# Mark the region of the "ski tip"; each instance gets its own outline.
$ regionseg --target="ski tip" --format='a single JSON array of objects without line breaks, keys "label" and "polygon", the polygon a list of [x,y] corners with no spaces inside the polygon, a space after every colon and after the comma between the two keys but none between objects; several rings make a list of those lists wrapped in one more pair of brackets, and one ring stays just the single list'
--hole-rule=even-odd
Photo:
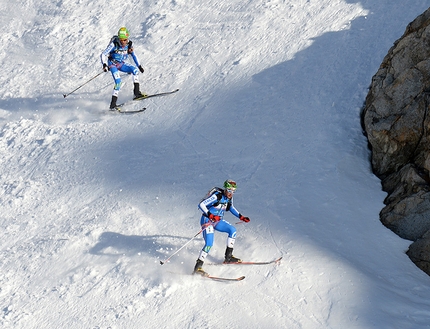
[{"label": "ski tip", "polygon": [[220,277],[208,276],[208,278],[214,280],[212,281],[229,282],[234,282],[241,281],[245,279],[245,276],[241,276],[236,278],[228,278]]},{"label": "ski tip", "polygon": [[196,275],[205,278],[210,279],[214,281],[226,282],[241,281],[245,279],[245,276],[241,276],[236,278],[224,277],[220,277],[211,275],[208,273],[202,270],[201,271],[193,272],[192,275]]},{"label": "ski tip", "polygon": [[163,265],[165,263],[162,261],[160,261],[160,265]]},{"label": "ski tip", "polygon": [[122,108],[118,107],[114,108],[109,110],[115,112],[116,112],[124,114],[131,114],[143,112],[146,110],[146,107],[136,110],[123,110]]},{"label": "ski tip", "polygon": [[240,276],[242,277],[237,278],[237,281],[240,281],[245,279],[245,276]]},{"label": "ski tip", "polygon": [[63,97],[66,98],[67,96],[67,94],[63,94]]}]

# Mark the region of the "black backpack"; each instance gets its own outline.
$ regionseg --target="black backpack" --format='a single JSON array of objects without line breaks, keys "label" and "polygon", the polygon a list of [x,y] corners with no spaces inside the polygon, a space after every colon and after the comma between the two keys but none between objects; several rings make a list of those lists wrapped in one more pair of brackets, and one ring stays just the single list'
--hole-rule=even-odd
[{"label": "black backpack", "polygon": [[[205,197],[201,199],[199,203],[200,203],[204,200],[210,197],[214,194],[217,194],[217,197],[218,201],[214,204],[211,206],[217,206],[219,203],[219,199],[220,201],[224,192],[224,191],[222,188],[218,187],[215,186],[208,191]],[[229,200],[227,206],[226,210],[228,211],[230,208],[231,204],[231,200]]]}]

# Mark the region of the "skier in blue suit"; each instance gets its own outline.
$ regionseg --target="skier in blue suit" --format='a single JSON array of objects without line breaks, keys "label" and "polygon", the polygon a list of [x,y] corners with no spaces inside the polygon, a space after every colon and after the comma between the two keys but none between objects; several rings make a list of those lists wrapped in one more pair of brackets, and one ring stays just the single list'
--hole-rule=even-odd
[{"label": "skier in blue suit", "polygon": [[236,234],[236,228],[228,222],[223,219],[225,211],[229,211],[236,217],[245,222],[249,222],[251,219],[240,214],[233,204],[233,195],[238,185],[232,180],[226,180],[224,183],[224,189],[220,189],[216,191],[208,197],[201,201],[198,207],[203,213],[201,217],[200,223],[203,230],[203,236],[205,241],[205,245],[202,250],[201,250],[194,269],[194,273],[204,274],[202,267],[205,259],[213,245],[214,239],[214,231],[228,233],[227,244],[224,263],[236,263],[242,261],[232,255]]},{"label": "skier in blue suit", "polygon": [[[117,36],[113,36],[108,46],[102,53],[100,57],[105,72],[110,71],[113,77],[115,83],[110,104],[110,109],[113,109],[118,105],[116,104],[121,85],[121,79],[119,71],[128,73],[133,75],[134,91],[134,98],[138,98],[148,96],[140,92],[139,81],[139,70],[142,74],[145,71],[139,62],[138,58],[134,52],[132,45],[132,41],[129,40],[129,30],[125,27],[121,27],[118,32]],[[130,54],[136,66],[125,62],[128,58]]]}]

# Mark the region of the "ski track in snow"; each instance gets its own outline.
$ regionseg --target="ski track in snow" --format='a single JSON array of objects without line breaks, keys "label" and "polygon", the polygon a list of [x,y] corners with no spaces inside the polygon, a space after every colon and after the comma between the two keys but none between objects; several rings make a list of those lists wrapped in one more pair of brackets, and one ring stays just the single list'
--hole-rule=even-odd
[{"label": "ski track in snow", "polygon": [[[197,1],[128,1],[113,9],[102,0],[38,1],[5,2],[0,17],[3,71],[0,94],[1,221],[0,280],[0,327],[7,328],[281,328],[429,328],[428,278],[403,254],[410,242],[402,240],[383,227],[377,218],[384,198],[379,181],[370,173],[365,139],[361,134],[358,115],[371,79],[389,48],[413,19],[429,7],[426,0],[415,0],[393,6],[392,1],[313,0]],[[235,254],[246,260],[267,260],[283,255],[282,264],[265,266],[210,266],[210,274],[230,277],[247,276],[243,282],[221,283],[190,275],[203,240],[199,236],[163,267],[159,264],[189,240],[199,230],[197,202],[211,186],[219,184],[231,177],[239,183],[234,205],[252,220],[247,224],[239,224]],[[101,71],[99,55],[122,24],[130,28],[134,47],[146,71],[141,77],[142,90],[151,94],[180,88],[178,94],[144,101],[148,109],[144,113],[127,116],[107,112],[113,80],[107,72],[66,98],[62,97]],[[225,247],[225,235],[217,234],[208,262],[221,261]],[[125,74],[119,101],[130,99],[132,82]]]}]

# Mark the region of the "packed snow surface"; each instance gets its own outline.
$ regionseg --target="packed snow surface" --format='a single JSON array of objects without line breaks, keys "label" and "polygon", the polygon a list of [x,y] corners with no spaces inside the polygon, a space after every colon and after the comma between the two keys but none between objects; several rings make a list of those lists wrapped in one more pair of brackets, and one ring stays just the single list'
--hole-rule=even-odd
[{"label": "packed snow surface", "polygon": [[[294,329],[337,328],[413,329],[430,327],[430,279],[404,255],[411,242],[399,238],[381,224],[378,217],[385,195],[370,168],[366,137],[362,135],[359,116],[371,79],[391,45],[404,33],[406,25],[427,9],[429,0],[205,0],[134,0],[113,4],[102,0],[2,1],[1,20],[0,159],[1,207],[0,235],[0,328],[124,329],[157,328],[285,328]],[[201,235],[190,241],[200,229],[198,203],[210,188],[229,178],[239,183],[234,199],[236,208],[252,221],[235,225],[238,231],[234,255],[246,260],[264,261],[284,256],[280,265],[256,266],[203,266],[210,274],[229,277],[246,276],[242,282],[224,283],[190,275],[203,242]],[[99,56],[113,35],[124,25],[129,28],[134,48],[146,71],[140,77],[142,91],[151,93],[180,89],[177,94],[141,101],[148,109],[140,114],[124,115],[108,111],[113,84],[111,73],[104,73],[85,83],[102,71]],[[222,262],[227,235],[218,232],[207,262]],[[131,99],[133,86],[131,77],[124,74],[119,102]],[[227,213],[226,219],[235,224],[238,219]],[[169,263],[159,264],[171,256]]]}]

